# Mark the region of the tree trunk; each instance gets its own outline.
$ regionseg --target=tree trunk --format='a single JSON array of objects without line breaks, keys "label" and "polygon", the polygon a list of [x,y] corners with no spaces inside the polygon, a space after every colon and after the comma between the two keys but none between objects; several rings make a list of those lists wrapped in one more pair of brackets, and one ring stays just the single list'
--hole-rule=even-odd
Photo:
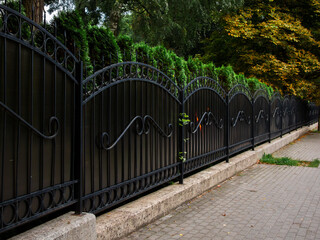
[{"label": "tree trunk", "polygon": [[[44,4],[44,0],[23,0],[22,3],[24,7],[26,12],[26,16],[34,21],[39,24],[41,24],[43,21]],[[32,8],[34,8],[34,12],[33,14]]]},{"label": "tree trunk", "polygon": [[119,32],[119,25],[121,18],[121,5],[117,0],[113,7],[110,13],[109,26],[110,30],[114,33],[115,36],[118,36]]}]

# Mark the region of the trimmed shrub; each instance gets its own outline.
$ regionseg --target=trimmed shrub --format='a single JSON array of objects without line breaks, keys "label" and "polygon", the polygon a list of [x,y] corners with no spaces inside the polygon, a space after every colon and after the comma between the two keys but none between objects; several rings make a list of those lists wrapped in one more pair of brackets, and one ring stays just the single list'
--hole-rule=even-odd
[{"label": "trimmed shrub", "polygon": [[168,50],[165,47],[161,46],[157,46],[153,48],[154,58],[155,59],[157,60],[157,68],[166,74],[172,79],[174,79],[174,62],[170,55]]},{"label": "trimmed shrub", "polygon": [[95,62],[95,69],[100,69],[104,67],[121,61],[120,49],[112,32],[108,28],[102,27],[92,26],[88,26],[87,31],[87,35],[89,50],[89,55],[92,63]]},{"label": "trimmed shrub", "polygon": [[187,63],[183,58],[177,56],[174,52],[170,51],[169,54],[170,55],[174,65],[174,76],[179,87],[182,88],[188,83],[188,77],[187,77],[190,73],[188,68]]},{"label": "trimmed shrub", "polygon": [[125,61],[136,61],[135,50],[134,44],[132,38],[128,37],[130,36],[123,35],[119,35],[117,39],[117,43],[120,49],[120,51],[122,55],[122,60]]},{"label": "trimmed shrub", "polygon": [[[63,44],[64,42],[66,46],[72,53],[75,47],[75,53],[80,52],[80,58],[84,63],[84,64],[87,69],[88,74],[92,73],[93,68],[92,65],[91,60],[89,56],[89,47],[87,37],[87,33],[82,20],[80,16],[77,11],[71,11],[65,12],[61,11],[58,16],[56,16],[51,24],[52,26],[56,21],[57,29],[57,37]],[[66,34],[66,39],[64,36],[64,31]]]},{"label": "trimmed shrub", "polygon": [[141,43],[134,44],[135,51],[136,57],[136,61],[139,62],[145,63],[156,67],[157,66],[157,62],[154,57],[154,51],[152,47],[143,42],[139,42]]}]

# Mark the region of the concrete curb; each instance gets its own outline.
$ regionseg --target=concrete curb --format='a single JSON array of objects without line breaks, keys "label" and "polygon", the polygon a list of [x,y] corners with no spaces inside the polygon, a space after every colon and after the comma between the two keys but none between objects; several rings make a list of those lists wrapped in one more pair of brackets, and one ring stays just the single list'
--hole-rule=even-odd
[{"label": "concrete curb", "polygon": [[134,201],[98,217],[96,225],[97,235],[97,239],[118,239],[127,235],[141,227],[165,215],[182,204],[194,198],[213,187],[219,183],[231,177],[237,173],[255,164],[262,157],[264,153],[269,154],[274,152],[315,128],[317,124],[299,129],[274,140],[270,143],[263,144],[255,148],[255,151],[248,151],[231,158],[229,163],[223,162],[191,176],[185,179],[183,185],[177,184],[171,185]]},{"label": "concrete curb", "polygon": [[79,239],[94,240],[97,238],[96,231],[96,219],[95,215],[88,213],[84,213],[80,215],[75,215],[71,212],[63,215],[50,221],[12,238],[10,239],[17,240],[44,240],[42,239],[51,240],[77,240]]},{"label": "concrete curb", "polygon": [[269,154],[274,152],[315,128],[317,124],[308,127],[304,127],[280,138],[275,139],[270,143],[266,143],[257,147],[254,151],[248,151],[231,158],[229,163],[223,162],[191,176],[185,179],[183,185],[177,184],[171,185],[134,201],[96,218],[93,214],[85,213],[79,216],[68,213],[12,238],[14,240],[29,240],[45,239],[51,240],[84,239],[88,240],[101,239],[118,239],[127,235],[141,227],[163,216],[184,203],[194,198],[213,187],[219,183],[231,177],[237,173],[255,164],[261,158],[264,153]]}]

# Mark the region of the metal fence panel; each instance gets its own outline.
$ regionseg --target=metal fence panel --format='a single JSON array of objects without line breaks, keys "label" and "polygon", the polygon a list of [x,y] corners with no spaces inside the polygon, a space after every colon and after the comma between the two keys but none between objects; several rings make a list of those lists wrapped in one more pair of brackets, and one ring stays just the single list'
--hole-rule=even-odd
[{"label": "metal fence panel", "polygon": [[106,68],[84,81],[85,97],[83,105],[84,119],[84,160],[85,164],[84,173],[84,211],[97,212],[164,183],[179,176],[178,148],[178,120],[180,103],[178,99],[180,89],[167,77],[153,67],[143,64],[129,62],[116,64]]}]

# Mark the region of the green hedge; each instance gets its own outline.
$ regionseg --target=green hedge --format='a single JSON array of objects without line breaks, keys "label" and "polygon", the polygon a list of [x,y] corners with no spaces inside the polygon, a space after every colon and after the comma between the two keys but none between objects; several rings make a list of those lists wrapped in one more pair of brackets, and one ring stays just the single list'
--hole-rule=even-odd
[{"label": "green hedge", "polygon": [[[120,49],[117,43],[116,39],[111,31],[107,28],[103,27],[91,26],[89,25],[87,29],[87,35],[90,59],[93,64],[94,62],[95,69],[100,69],[111,64],[121,61]],[[104,44],[101,44],[101,40],[102,42]]]},{"label": "green hedge", "polygon": [[[76,47],[75,52],[80,52],[80,57],[87,69],[89,75],[93,69],[91,60],[89,54],[89,47],[87,35],[87,31],[82,20],[82,19],[77,11],[68,11],[66,12],[60,11],[58,15],[54,19],[51,24],[52,26],[56,21],[57,31],[57,38],[69,48],[73,53],[74,43]],[[66,32],[66,38],[65,34]]]},{"label": "green hedge", "polygon": [[89,68],[91,74],[93,62],[96,70],[112,63],[127,61],[137,61],[151,65],[162,71],[177,83],[180,87],[184,87],[190,81],[199,76],[206,76],[217,80],[224,89],[228,91],[235,85],[240,83],[244,85],[253,92],[260,88],[265,89],[271,95],[273,91],[272,88],[254,78],[247,78],[242,74],[236,74],[233,70],[231,66],[227,66],[215,67],[213,63],[204,64],[197,55],[195,58],[190,57],[186,60],[176,55],[173,51],[169,50],[162,46],[158,46],[152,47],[143,42],[138,43],[134,43],[131,37],[125,35],[121,35],[115,38],[112,32],[107,28],[103,26],[89,26],[85,27],[81,18],[77,12],[62,12],[55,19],[58,25],[58,38],[63,42],[63,33],[65,29],[67,33],[67,47],[70,41],[74,41],[80,50],[80,54],[81,58]]}]

